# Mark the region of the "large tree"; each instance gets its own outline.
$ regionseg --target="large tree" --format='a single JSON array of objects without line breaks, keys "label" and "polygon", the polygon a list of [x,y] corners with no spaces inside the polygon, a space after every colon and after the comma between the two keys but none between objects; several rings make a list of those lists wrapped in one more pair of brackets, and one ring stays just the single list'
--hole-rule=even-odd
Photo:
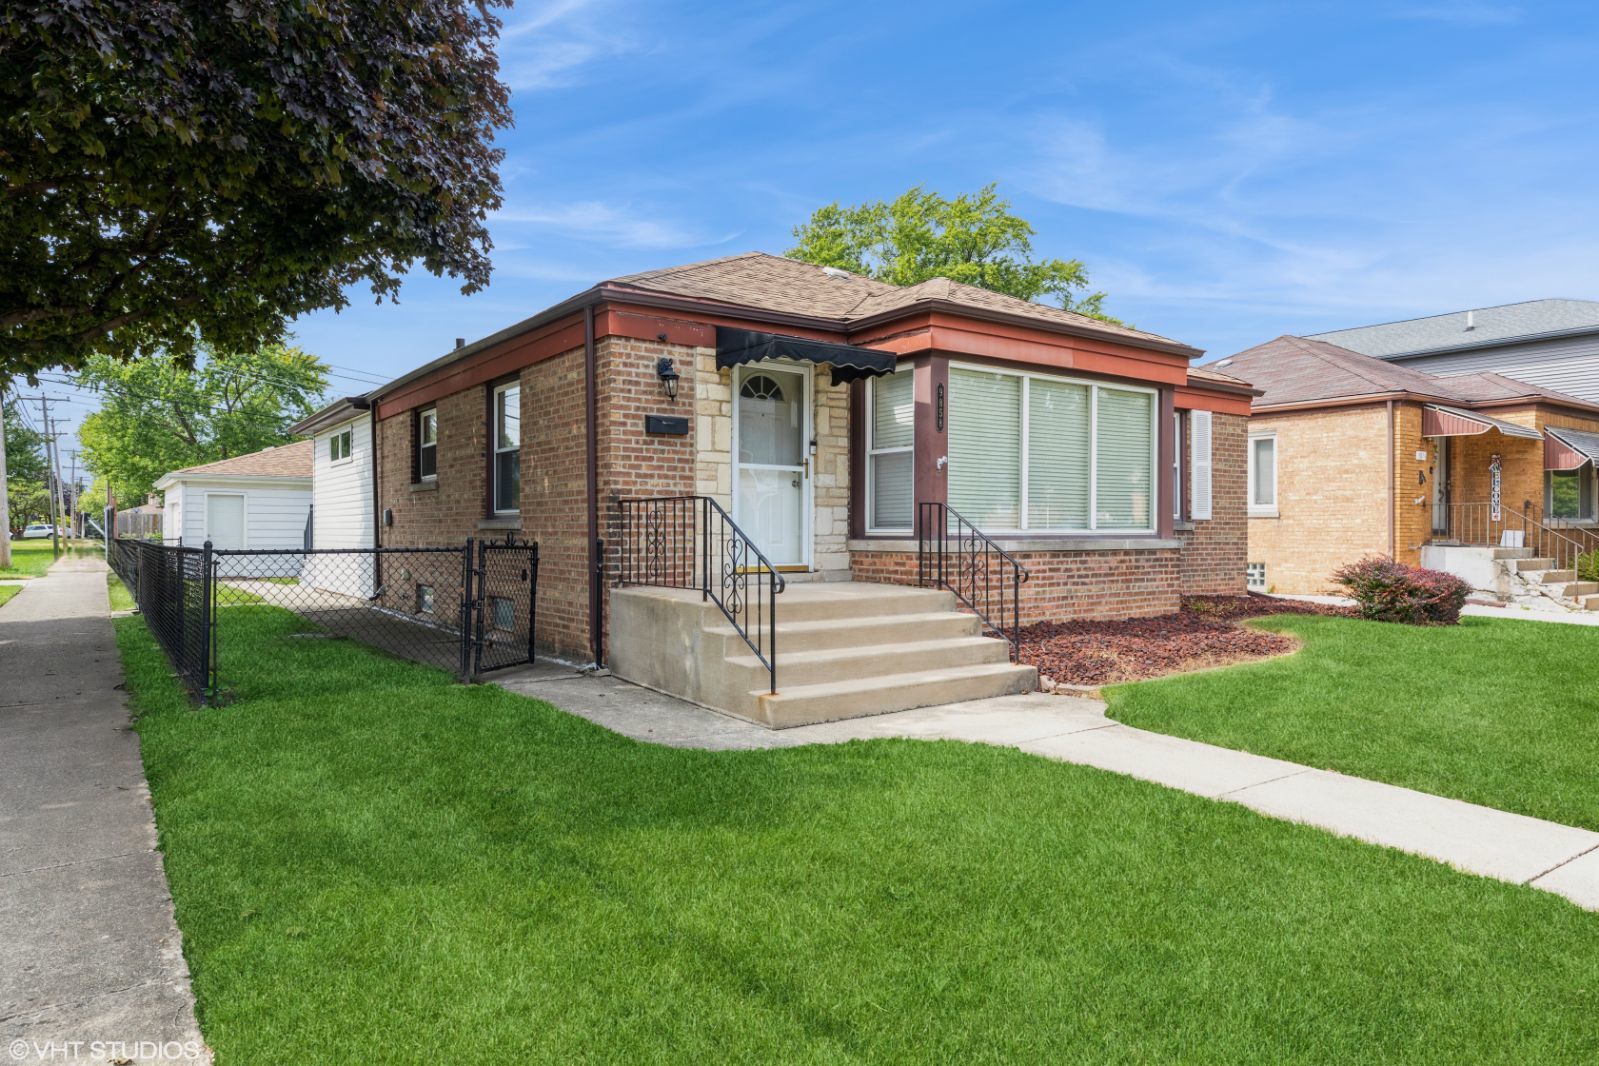
[{"label": "large tree", "polygon": [[97,479],[108,484],[122,503],[142,503],[161,475],[175,469],[245,454],[293,440],[288,428],[317,408],[327,383],[326,366],[297,348],[269,347],[241,354],[201,353],[191,372],[179,357],[167,354],[124,363],[103,355],[90,358],[78,378],[80,386],[99,393],[101,408],[85,417],[77,433],[89,467]]},{"label": "large tree", "polygon": [[872,201],[844,208],[836,202],[817,209],[807,222],[792,230],[799,243],[787,253],[791,257],[821,265],[836,267],[905,287],[939,276],[1030,301],[1053,296],[1064,309],[1112,322],[1119,321],[1103,312],[1104,292],[1091,292],[1084,264],[1077,259],[1032,258],[1033,226],[1014,213],[992,184],[949,200],[918,185],[890,201]]},{"label": "large tree", "polygon": [[0,377],[59,364],[75,370],[94,354],[125,358],[165,351],[187,360],[201,342],[219,350],[246,350],[283,340],[285,320],[313,309],[346,304],[345,288],[361,282],[392,298],[412,264],[461,278],[468,293],[486,284],[490,270],[486,214],[501,204],[494,131],[509,124],[508,92],[496,75],[497,0],[83,0],[41,3],[5,0],[0,6],[0,286]]}]

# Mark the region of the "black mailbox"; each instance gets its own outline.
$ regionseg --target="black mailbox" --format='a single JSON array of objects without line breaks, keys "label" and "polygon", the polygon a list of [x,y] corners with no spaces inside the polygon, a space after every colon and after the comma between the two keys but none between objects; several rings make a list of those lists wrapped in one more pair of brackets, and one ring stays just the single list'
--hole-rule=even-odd
[{"label": "black mailbox", "polygon": [[685,416],[667,416],[650,414],[645,416],[645,424],[646,432],[650,434],[673,435],[687,435],[689,431],[689,419]]}]

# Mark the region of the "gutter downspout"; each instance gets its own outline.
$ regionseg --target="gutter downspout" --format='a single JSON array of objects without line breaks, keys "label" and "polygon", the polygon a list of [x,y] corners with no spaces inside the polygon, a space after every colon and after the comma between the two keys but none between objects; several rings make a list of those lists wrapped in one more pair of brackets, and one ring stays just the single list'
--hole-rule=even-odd
[{"label": "gutter downspout", "polygon": [[1386,502],[1388,537],[1388,554],[1391,560],[1397,558],[1397,543],[1395,498],[1398,486],[1396,482],[1395,423],[1395,402],[1391,398],[1386,401],[1387,431],[1387,483]]},{"label": "gutter downspout", "polygon": [[372,511],[373,531],[373,583],[371,593],[375,598],[382,586],[382,555],[374,549],[381,547],[382,507],[380,489],[380,479],[378,436],[379,429],[377,403],[371,403],[368,408],[369,416],[369,447],[371,451],[371,476],[373,492]]},{"label": "gutter downspout", "polygon": [[602,666],[604,661],[603,634],[603,582],[601,549],[599,539],[599,512],[597,458],[597,395],[594,305],[590,301],[583,310],[585,378],[585,408],[588,566],[590,578],[589,611],[591,647],[596,667]]}]

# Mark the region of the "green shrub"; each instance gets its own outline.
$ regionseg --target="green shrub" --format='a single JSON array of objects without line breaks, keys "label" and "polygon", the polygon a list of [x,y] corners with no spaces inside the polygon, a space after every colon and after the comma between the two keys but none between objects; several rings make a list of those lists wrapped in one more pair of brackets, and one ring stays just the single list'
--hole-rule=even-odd
[{"label": "green shrub", "polygon": [[1578,579],[1582,581],[1599,581],[1599,549],[1578,555],[1576,566]]},{"label": "green shrub", "polygon": [[1456,623],[1471,589],[1465,581],[1445,572],[1407,565],[1382,556],[1371,556],[1340,568],[1334,575],[1334,580],[1354,598],[1361,618],[1418,625]]}]

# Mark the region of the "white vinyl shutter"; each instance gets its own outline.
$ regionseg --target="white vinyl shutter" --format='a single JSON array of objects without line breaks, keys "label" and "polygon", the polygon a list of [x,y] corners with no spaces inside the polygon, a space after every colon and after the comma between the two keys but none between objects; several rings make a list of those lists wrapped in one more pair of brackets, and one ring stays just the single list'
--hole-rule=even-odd
[{"label": "white vinyl shutter", "polygon": [[1190,515],[1193,520],[1202,521],[1212,519],[1212,412],[1195,410],[1189,416],[1191,461],[1190,482]]}]

